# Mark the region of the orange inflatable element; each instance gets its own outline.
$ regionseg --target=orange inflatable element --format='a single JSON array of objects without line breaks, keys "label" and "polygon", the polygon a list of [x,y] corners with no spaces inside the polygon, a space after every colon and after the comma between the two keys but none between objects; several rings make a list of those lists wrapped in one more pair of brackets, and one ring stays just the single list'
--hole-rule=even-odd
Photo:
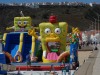
[{"label": "orange inflatable element", "polygon": [[64,57],[68,57],[70,54],[70,52],[68,51],[66,51],[61,54],[60,55],[57,60],[57,62],[61,62],[66,58]]},{"label": "orange inflatable element", "polygon": [[12,57],[10,53],[4,51],[2,52],[6,55],[4,56],[7,56],[10,61],[11,62],[15,62],[14,58]]}]

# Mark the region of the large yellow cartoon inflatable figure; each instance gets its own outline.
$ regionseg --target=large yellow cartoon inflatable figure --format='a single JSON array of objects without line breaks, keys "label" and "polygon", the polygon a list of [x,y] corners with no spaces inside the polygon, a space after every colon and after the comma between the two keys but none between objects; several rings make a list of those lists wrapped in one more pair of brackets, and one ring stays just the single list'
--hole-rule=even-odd
[{"label": "large yellow cartoon inflatable figure", "polygon": [[43,63],[46,63],[57,62],[59,55],[66,50],[66,37],[68,25],[66,22],[57,22],[56,16],[50,16],[49,21],[50,22],[44,22],[39,24],[40,32],[40,36],[37,36],[34,30],[35,29],[31,30],[28,31],[29,35],[34,36],[36,37],[34,38],[41,40],[42,47],[43,51],[42,57],[43,61]]}]

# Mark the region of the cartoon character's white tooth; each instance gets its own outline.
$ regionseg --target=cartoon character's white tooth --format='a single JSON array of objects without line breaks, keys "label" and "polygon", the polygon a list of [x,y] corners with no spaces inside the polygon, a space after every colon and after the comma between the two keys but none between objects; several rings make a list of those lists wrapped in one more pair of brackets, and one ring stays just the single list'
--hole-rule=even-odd
[{"label": "cartoon character's white tooth", "polygon": [[46,58],[46,51],[47,50],[43,51],[43,57]]},{"label": "cartoon character's white tooth", "polygon": [[55,42],[52,42],[52,45],[55,45]]},{"label": "cartoon character's white tooth", "polygon": [[59,42],[48,42],[48,46],[52,46],[50,45],[57,46],[61,46],[57,43]]},{"label": "cartoon character's white tooth", "polygon": [[51,46],[53,44],[50,42],[48,42],[48,46]]},{"label": "cartoon character's white tooth", "polygon": [[48,46],[50,46],[50,43],[48,43]]}]

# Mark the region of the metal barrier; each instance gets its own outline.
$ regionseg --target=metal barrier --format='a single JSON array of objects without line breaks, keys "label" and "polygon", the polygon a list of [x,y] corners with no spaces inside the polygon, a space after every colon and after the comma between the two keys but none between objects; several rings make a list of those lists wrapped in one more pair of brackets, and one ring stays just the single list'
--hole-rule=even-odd
[{"label": "metal barrier", "polygon": [[15,71],[16,70],[16,66],[11,65],[3,64],[0,63],[0,71]]}]

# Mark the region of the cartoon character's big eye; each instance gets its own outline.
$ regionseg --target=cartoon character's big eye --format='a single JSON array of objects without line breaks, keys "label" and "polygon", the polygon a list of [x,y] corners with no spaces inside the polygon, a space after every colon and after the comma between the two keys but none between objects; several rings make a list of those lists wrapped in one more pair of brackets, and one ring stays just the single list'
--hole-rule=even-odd
[{"label": "cartoon character's big eye", "polygon": [[18,21],[18,25],[22,23],[21,21]]},{"label": "cartoon character's big eye", "polygon": [[45,31],[46,34],[50,33],[52,31],[48,28],[46,28]]},{"label": "cartoon character's big eye", "polygon": [[27,23],[27,21],[24,21],[23,24],[26,25]]},{"label": "cartoon character's big eye", "polygon": [[56,34],[60,34],[61,33],[61,29],[60,28],[56,28],[55,31]]}]

